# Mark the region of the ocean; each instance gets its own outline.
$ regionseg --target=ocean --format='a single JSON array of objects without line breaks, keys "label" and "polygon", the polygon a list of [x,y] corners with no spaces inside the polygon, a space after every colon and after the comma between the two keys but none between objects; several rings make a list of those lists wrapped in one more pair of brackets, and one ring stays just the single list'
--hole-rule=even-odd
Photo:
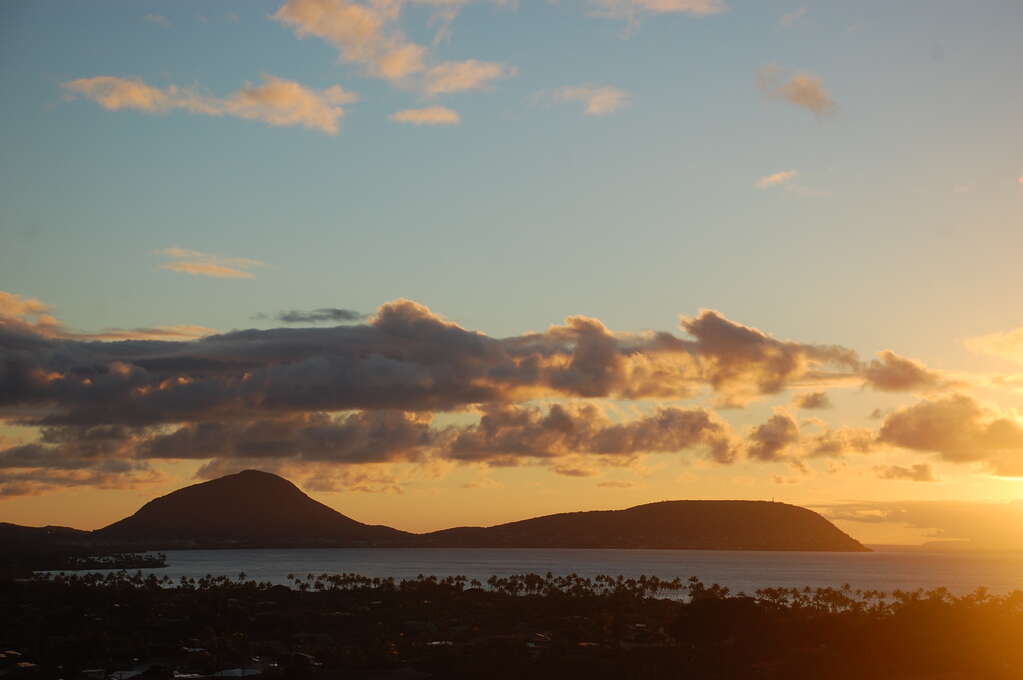
[{"label": "ocean", "polygon": [[1023,553],[919,552],[878,551],[870,553],[574,549],[478,549],[376,548],[372,549],[290,549],[166,551],[168,567],[141,571],[173,578],[246,574],[245,578],[287,585],[287,576],[347,572],[373,577],[413,578],[421,574],[440,577],[458,575],[484,580],[492,575],[503,576],[528,573],[591,576],[602,574],[630,577],[645,575],[669,579],[696,576],[706,584],[716,583],[749,594],[762,587],[840,587],[847,583],[855,589],[890,591],[944,587],[960,595],[984,586],[996,594],[1023,588]]}]

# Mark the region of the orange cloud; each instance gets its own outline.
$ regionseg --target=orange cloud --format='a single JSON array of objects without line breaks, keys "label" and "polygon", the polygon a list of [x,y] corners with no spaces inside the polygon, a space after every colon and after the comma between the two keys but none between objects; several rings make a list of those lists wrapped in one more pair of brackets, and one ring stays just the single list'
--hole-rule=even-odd
[{"label": "orange cloud", "polygon": [[220,332],[207,327],[183,324],[184,325],[168,325],[149,328],[139,328],[129,329],[111,328],[98,333],[80,334],[73,335],[77,339],[82,339],[106,341],[139,340],[168,341],[185,341],[203,338]]},{"label": "orange cloud", "polygon": [[757,83],[760,88],[771,97],[780,98],[792,104],[809,110],[819,115],[829,113],[834,110],[835,104],[828,93],[823,87],[821,79],[806,73],[799,73],[786,81],[781,68],[770,64],[759,71],[757,77]]},{"label": "orange cloud", "polygon": [[427,94],[431,95],[444,94],[484,88],[493,80],[514,75],[515,70],[500,64],[471,59],[466,61],[456,62],[445,62],[431,68],[425,73],[424,89]]},{"label": "orange cloud", "polygon": [[108,110],[134,109],[151,113],[162,113],[177,109],[212,116],[231,116],[251,120],[256,120],[275,126],[300,126],[330,134],[337,134],[344,111],[342,105],[356,100],[357,96],[336,85],[320,91],[308,89],[298,83],[264,74],[262,85],[253,85],[248,83],[239,91],[223,98],[201,95],[193,90],[172,85],[162,89],[148,85],[143,80],[104,76],[78,79],[64,83],[63,87],[70,92],[89,98]]},{"label": "orange cloud", "polygon": [[950,382],[939,373],[929,369],[919,362],[900,356],[889,349],[878,353],[878,359],[873,360],[865,366],[862,373],[867,385],[877,390],[893,392],[900,391],[928,391],[950,386]]},{"label": "orange cloud", "polygon": [[165,28],[170,28],[172,25],[169,19],[165,16],[157,14],[147,14],[142,18],[145,22],[161,26]]},{"label": "orange cloud", "polygon": [[763,189],[779,186],[788,183],[798,175],[798,172],[794,170],[782,171],[762,177],[755,182],[755,187]]},{"label": "orange cloud", "polygon": [[1009,476],[1023,476],[1023,426],[1014,418],[1002,416],[966,395],[956,394],[939,399],[922,401],[912,406],[897,411],[887,417],[882,425],[879,438],[881,442],[908,449],[938,453],[945,460],[959,463],[984,462],[998,474]]},{"label": "orange cloud", "polygon": [[[33,333],[46,337],[90,341],[149,340],[171,340],[188,341],[215,334],[217,330],[195,325],[168,325],[151,328],[119,329],[108,329],[98,333],[80,333],[69,330],[57,319],[49,313],[52,307],[34,298],[26,298],[4,291],[0,291],[0,329],[10,329],[16,331]],[[57,373],[53,373],[56,377],[62,377]]]},{"label": "orange cloud", "polygon": [[602,116],[611,114],[627,104],[630,96],[625,90],[611,86],[565,86],[550,93],[551,98],[556,101],[565,102],[582,102],[585,116]]},{"label": "orange cloud", "polygon": [[591,4],[595,6],[595,14],[602,16],[621,17],[633,17],[642,13],[660,14],[669,13],[686,13],[700,16],[724,12],[728,6],[721,0],[591,0]]},{"label": "orange cloud", "polygon": [[158,252],[161,254],[174,259],[174,261],[161,264],[159,268],[183,273],[220,278],[252,278],[256,277],[248,269],[264,266],[263,262],[254,259],[225,257],[175,247],[171,247]]},{"label": "orange cloud", "polygon": [[461,120],[459,114],[455,111],[441,106],[433,106],[420,109],[408,109],[396,112],[389,117],[396,122],[411,124],[419,126],[424,125],[457,125]]},{"label": "orange cloud", "polygon": [[365,64],[371,75],[395,81],[423,70],[426,49],[406,39],[400,31],[388,29],[388,24],[398,19],[402,3],[383,0],[364,5],[344,0],[287,0],[273,16],[275,20],[291,27],[300,38],[310,35],[323,39],[338,48],[343,61]]},{"label": "orange cloud", "polygon": [[878,466],[874,468],[878,478],[889,480],[903,480],[919,482],[931,482],[938,481],[933,468],[930,464],[924,463],[919,464],[915,464],[909,467],[896,465],[886,466]]},{"label": "orange cloud", "polygon": [[971,351],[1012,361],[1023,364],[1023,328],[1018,328],[1013,330],[988,334],[967,339],[963,342]]}]

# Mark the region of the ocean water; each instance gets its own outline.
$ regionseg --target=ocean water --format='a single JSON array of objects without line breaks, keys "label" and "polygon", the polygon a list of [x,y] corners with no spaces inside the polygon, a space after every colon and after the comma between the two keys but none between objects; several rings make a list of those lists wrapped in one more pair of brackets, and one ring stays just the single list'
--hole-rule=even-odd
[{"label": "ocean water", "polygon": [[371,549],[291,549],[166,551],[168,567],[142,571],[172,578],[245,574],[246,578],[287,585],[287,574],[299,575],[348,572],[373,577],[415,578],[419,574],[438,577],[462,575],[484,581],[491,575],[503,576],[527,573],[591,576],[602,574],[630,577],[645,575],[669,579],[696,576],[706,584],[717,583],[747,594],[764,587],[839,587],[847,583],[854,588],[886,591],[944,587],[956,593],[970,592],[982,586],[997,594],[1023,588],[1023,553],[896,552],[846,553],[733,551],[559,549],[430,549],[379,548]]}]

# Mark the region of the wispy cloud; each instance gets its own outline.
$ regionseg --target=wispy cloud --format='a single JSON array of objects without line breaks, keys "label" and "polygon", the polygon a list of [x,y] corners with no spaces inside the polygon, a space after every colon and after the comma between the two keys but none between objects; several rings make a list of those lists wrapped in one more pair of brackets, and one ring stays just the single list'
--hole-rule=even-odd
[{"label": "wispy cloud", "polygon": [[66,325],[51,314],[53,307],[35,298],[26,298],[15,294],[0,290],[0,328],[22,333],[28,332],[46,337],[80,341],[101,341],[105,342],[126,340],[173,341],[188,341],[219,333],[216,330],[196,325],[164,325],[147,328],[109,328],[99,332],[88,333],[71,330]]},{"label": "wispy cloud", "polygon": [[756,188],[765,189],[785,185],[794,179],[799,173],[794,170],[787,170],[778,172],[759,178],[754,185]]},{"label": "wispy cloud", "polygon": [[[335,323],[347,323],[366,319],[368,315],[354,310],[338,308],[318,308],[311,310],[290,310],[277,313],[272,318],[278,321],[289,324],[330,322]],[[268,315],[262,313],[255,315],[254,319],[270,319]]]},{"label": "wispy cloud", "polygon": [[930,464],[924,463],[907,466],[901,466],[897,465],[883,466],[876,466],[874,469],[878,478],[889,480],[898,480],[920,482],[931,482],[938,481],[933,468]]},{"label": "wispy cloud", "polygon": [[792,104],[811,111],[819,115],[830,113],[836,108],[835,103],[823,86],[820,78],[807,73],[797,73],[789,79],[780,67],[775,65],[769,65],[760,69],[757,75],[757,86],[768,95],[775,98],[780,98]]},{"label": "wispy cloud", "polygon": [[364,64],[371,75],[389,80],[396,81],[423,70],[426,48],[408,40],[401,31],[389,25],[400,17],[401,2],[380,2],[364,5],[346,0],[287,0],[273,16],[275,20],[292,28],[299,37],[314,36],[329,42],[339,50],[341,59],[347,62]]},{"label": "wispy cloud", "polygon": [[434,106],[418,109],[408,109],[396,112],[389,117],[396,122],[410,124],[418,126],[427,125],[458,125],[461,120],[460,116],[456,111],[440,106]]},{"label": "wispy cloud", "polygon": [[615,112],[627,104],[630,96],[628,92],[620,88],[609,86],[585,86],[566,86],[547,92],[540,92],[535,97],[535,101],[541,101],[547,99],[557,102],[578,102],[582,104],[584,114],[590,116],[604,116]]},{"label": "wispy cloud", "polygon": [[[473,59],[429,65],[429,49],[409,40],[397,25],[403,3],[384,0],[363,4],[342,0],[287,0],[272,17],[290,28],[300,37],[313,36],[326,41],[338,49],[341,61],[365,65],[368,75],[387,80],[402,87],[422,91],[429,96],[485,88],[497,79],[514,75],[515,69],[501,64]],[[443,40],[450,30],[450,23],[467,0],[411,0],[416,4],[432,6],[437,13],[434,18],[442,23],[437,39]]]},{"label": "wispy cloud", "polygon": [[251,120],[257,120],[275,126],[301,126],[329,134],[337,134],[344,112],[342,105],[358,100],[356,94],[344,91],[338,84],[317,92],[298,83],[264,74],[262,83],[258,85],[247,84],[240,90],[223,98],[204,95],[191,88],[183,88],[173,85],[163,88],[148,85],[142,79],[105,76],[77,79],[62,84],[68,92],[91,99],[107,110],[131,109],[152,113],[164,113],[173,110],[183,110],[193,113],[214,116],[231,116]]},{"label": "wispy cloud", "polygon": [[172,25],[170,20],[165,16],[157,14],[147,14],[142,18],[145,22],[161,26],[169,29]]},{"label": "wispy cloud", "polygon": [[780,20],[781,25],[786,28],[792,28],[803,20],[808,13],[808,8],[804,6],[783,15]]},{"label": "wispy cloud", "polygon": [[248,270],[266,265],[262,262],[254,259],[231,257],[226,257],[174,247],[170,247],[157,252],[162,255],[172,260],[161,264],[159,268],[182,273],[219,278],[253,278],[256,276]]},{"label": "wispy cloud", "polygon": [[594,14],[601,16],[624,17],[633,17],[639,14],[687,13],[699,16],[713,14],[725,11],[728,5],[722,0],[589,0],[594,9]]},{"label": "wispy cloud", "polygon": [[445,62],[431,68],[425,73],[424,90],[428,95],[445,94],[480,89],[487,87],[495,80],[515,75],[516,70],[498,63],[470,59],[465,61],[455,62]]},{"label": "wispy cloud", "polygon": [[968,349],[977,353],[1004,359],[1023,364],[1023,328],[1018,328],[1013,330],[988,334],[966,339],[964,343]]}]

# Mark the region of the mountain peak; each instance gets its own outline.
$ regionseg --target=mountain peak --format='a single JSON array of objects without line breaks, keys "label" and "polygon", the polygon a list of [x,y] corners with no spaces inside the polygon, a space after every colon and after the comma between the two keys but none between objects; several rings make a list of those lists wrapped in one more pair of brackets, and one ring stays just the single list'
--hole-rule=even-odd
[{"label": "mountain peak", "polygon": [[131,516],[93,533],[101,541],[140,544],[153,548],[184,547],[339,547],[372,546],[506,548],[604,548],[858,551],[867,549],[815,512],[798,506],[764,501],[720,500],[683,500],[655,502],[626,509],[563,513],[487,527],[463,527],[416,535],[383,526],[370,526],[356,521],[309,497],[289,480],[269,472],[251,469],[195,484],[150,501]]},{"label": "mountain peak", "polygon": [[396,530],[362,524],[309,497],[290,481],[273,473],[250,469],[183,488],[149,502],[131,516],[98,531],[97,535],[105,539],[120,540],[194,543],[199,545],[229,542],[258,545],[306,545],[312,543],[361,545],[378,543],[405,534]]}]

